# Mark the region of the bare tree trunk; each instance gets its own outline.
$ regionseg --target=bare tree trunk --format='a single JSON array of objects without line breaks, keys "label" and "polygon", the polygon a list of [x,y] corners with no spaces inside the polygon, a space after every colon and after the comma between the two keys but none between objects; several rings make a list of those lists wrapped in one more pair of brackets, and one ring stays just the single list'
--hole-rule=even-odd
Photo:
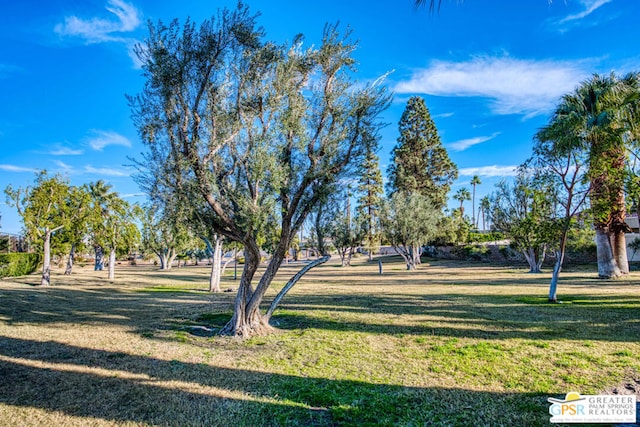
[{"label": "bare tree trunk", "polygon": [[166,268],[166,258],[163,252],[161,251],[155,251],[155,252],[158,257],[160,264],[160,270],[165,270]]},{"label": "bare tree trunk", "polygon": [[108,279],[112,281],[115,277],[115,272],[116,254],[116,250],[115,248],[111,248],[109,256],[108,278]]},{"label": "bare tree trunk", "polygon": [[224,274],[228,265],[231,261],[234,261],[237,255],[237,249],[235,249],[234,248],[232,257],[231,257],[227,260],[225,262],[222,266],[220,276],[221,278],[224,277]]},{"label": "bare tree trunk", "polygon": [[413,249],[411,246],[407,247],[401,246],[394,246],[394,250],[400,255],[401,255],[405,262],[407,270],[412,271],[416,271],[416,264]]},{"label": "bare tree trunk", "polygon": [[173,248],[171,248],[168,254],[168,256],[166,264],[166,268],[167,270],[171,270],[172,268],[172,266],[175,260],[178,255],[177,251]]},{"label": "bare tree trunk", "polygon": [[210,280],[209,292],[220,292],[221,272],[222,243],[223,239],[221,236],[216,236],[215,243],[213,248],[212,265]]},{"label": "bare tree trunk", "polygon": [[176,256],[176,251],[172,248],[166,248],[161,250],[159,254],[161,266],[160,269],[163,270],[171,270],[173,262]]},{"label": "bare tree trunk", "polygon": [[51,254],[50,247],[51,235],[51,231],[46,230],[44,234],[43,249],[43,265],[42,276],[40,286],[50,286]]},{"label": "bare tree trunk", "polygon": [[534,248],[528,248],[522,251],[523,254],[528,263],[530,268],[529,273],[536,274],[541,273],[540,266],[541,268],[541,263],[536,255]]},{"label": "bare tree trunk", "polygon": [[[221,334],[230,335],[241,337],[249,337],[255,335],[265,334],[272,331],[273,328],[263,318],[259,310],[259,301],[251,304],[256,296],[251,284],[260,262],[260,255],[258,246],[247,244],[250,242],[245,242],[244,246],[245,262],[234,305],[234,313],[231,319],[221,331]],[[275,254],[270,264],[274,262]],[[266,271],[261,281],[265,279]]]},{"label": "bare tree trunk", "polygon": [[568,224],[562,234],[558,250],[555,251],[556,261],[553,268],[552,277],[550,285],[548,297],[548,301],[555,303],[557,302],[557,287],[560,273],[562,269],[563,264],[566,250],[566,244],[568,229]]},{"label": "bare tree trunk", "polygon": [[542,254],[539,254],[536,265],[536,271],[539,273],[541,273],[542,266],[544,262],[546,255],[546,249],[547,249],[546,245],[543,245],[541,249]]},{"label": "bare tree trunk", "polygon": [[338,251],[339,254],[341,259],[341,265],[342,267],[351,266],[351,260],[353,251],[353,247],[346,247],[344,248],[339,248]]},{"label": "bare tree trunk", "polygon": [[220,281],[219,270],[217,267],[215,260],[215,255],[211,260],[211,270],[209,280],[209,292],[221,292],[220,285]]},{"label": "bare tree trunk", "polygon": [[71,246],[71,249],[68,258],[66,269],[64,274],[67,275],[71,275],[73,267],[74,261],[76,244],[74,242]]},{"label": "bare tree trunk", "polygon": [[613,252],[609,235],[609,234],[605,228],[596,226],[596,242],[597,252],[598,272],[599,278],[608,279],[617,278],[621,276],[622,274],[613,256]]}]

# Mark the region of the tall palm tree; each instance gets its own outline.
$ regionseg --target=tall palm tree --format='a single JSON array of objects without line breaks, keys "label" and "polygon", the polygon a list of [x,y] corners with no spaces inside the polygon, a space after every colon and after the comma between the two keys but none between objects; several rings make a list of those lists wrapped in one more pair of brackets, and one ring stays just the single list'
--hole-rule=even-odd
[{"label": "tall palm tree", "polygon": [[462,187],[457,191],[453,197],[456,200],[460,202],[460,209],[461,217],[464,217],[464,209],[463,205],[464,201],[471,200],[471,195],[469,191],[466,187]]},{"label": "tall palm tree", "polygon": [[475,206],[476,186],[482,183],[478,175],[474,175],[471,180],[470,183],[471,184],[473,188],[472,193],[472,223],[474,228],[477,228],[477,219],[475,215]]},{"label": "tall palm tree", "polygon": [[578,147],[588,153],[589,163],[588,177],[591,183],[590,198],[596,232],[596,238],[599,276],[605,278],[616,277],[629,271],[626,249],[625,233],[628,229],[625,220],[624,172],[627,161],[626,141],[632,122],[628,120],[630,108],[636,103],[640,92],[640,78],[638,73],[631,73],[621,77],[612,73],[607,76],[596,75],[584,82],[573,92],[564,96],[553,115],[550,124],[539,131],[537,136],[540,141],[556,141],[556,144],[564,144],[568,149]]},{"label": "tall palm tree", "polygon": [[479,208],[482,215],[482,222],[483,226],[481,230],[486,231],[485,220],[485,215],[489,212],[491,205],[489,196],[485,196],[480,200],[480,204]]},{"label": "tall palm tree", "polygon": [[94,249],[95,253],[94,270],[99,271],[103,270],[104,264],[104,254],[101,240],[99,237],[102,230],[102,223],[104,218],[108,212],[108,207],[110,202],[114,196],[111,185],[102,180],[98,180],[97,182],[89,184],[89,191],[92,201],[92,215],[90,228],[93,239]]}]

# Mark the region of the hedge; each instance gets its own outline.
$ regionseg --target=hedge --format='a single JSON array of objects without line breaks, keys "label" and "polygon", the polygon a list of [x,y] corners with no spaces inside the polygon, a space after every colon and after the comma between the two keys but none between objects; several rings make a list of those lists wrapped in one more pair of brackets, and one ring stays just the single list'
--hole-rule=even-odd
[{"label": "hedge", "polygon": [[505,235],[500,232],[488,232],[482,233],[470,232],[468,239],[469,243],[483,243],[492,242],[505,239]]},{"label": "hedge", "polygon": [[32,273],[37,269],[41,262],[41,254],[33,253],[8,253],[6,254],[0,254],[0,278],[7,277],[11,277],[27,275]]}]

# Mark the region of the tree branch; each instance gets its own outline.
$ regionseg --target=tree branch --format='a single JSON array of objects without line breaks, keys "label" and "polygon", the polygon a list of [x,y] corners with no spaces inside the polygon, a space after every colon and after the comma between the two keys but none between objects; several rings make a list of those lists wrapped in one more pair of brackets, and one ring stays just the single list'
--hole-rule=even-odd
[{"label": "tree branch", "polygon": [[331,258],[330,255],[325,255],[325,256],[314,261],[308,264],[304,267],[290,279],[280,292],[276,295],[264,317],[268,322],[277,307],[280,302],[292,287],[298,282],[300,278],[310,270],[315,267],[322,264],[327,262]]}]

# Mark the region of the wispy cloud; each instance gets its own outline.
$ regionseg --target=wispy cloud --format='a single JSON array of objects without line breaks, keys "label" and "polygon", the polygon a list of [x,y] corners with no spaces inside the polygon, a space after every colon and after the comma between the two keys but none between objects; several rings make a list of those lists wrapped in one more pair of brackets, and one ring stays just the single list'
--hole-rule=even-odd
[{"label": "wispy cloud", "polygon": [[559,25],[573,21],[580,20],[590,15],[595,11],[604,5],[614,0],[580,0],[579,2],[583,8],[580,12],[566,16],[558,21]]},{"label": "wispy cloud", "polygon": [[489,136],[481,136],[473,138],[466,139],[460,140],[447,145],[454,151],[463,151],[473,146],[493,139],[501,133],[497,132]]},{"label": "wispy cloud", "polygon": [[481,56],[463,62],[433,61],[428,68],[416,71],[409,80],[398,83],[394,90],[399,93],[415,93],[439,96],[484,97],[490,100],[490,109],[497,114],[520,114],[529,117],[549,112],[562,95],[573,90],[578,83],[588,76],[588,72],[582,69],[578,63],[564,62],[548,60],[529,60],[517,59],[506,56],[498,57]]},{"label": "wispy cloud", "polygon": [[33,173],[38,171],[37,169],[18,166],[14,165],[6,164],[0,164],[0,170],[6,171],[9,172],[28,172]]},{"label": "wispy cloud", "polygon": [[53,163],[59,168],[58,172],[65,175],[69,176],[70,175],[76,174],[77,172],[74,167],[70,165],[58,160],[54,160]]},{"label": "wispy cloud", "polygon": [[74,16],[69,16],[65,17],[64,22],[56,25],[54,29],[56,33],[62,36],[72,36],[81,38],[88,44],[114,41],[119,42],[127,42],[131,39],[122,36],[122,33],[130,32],[136,29],[140,25],[141,21],[139,12],[133,5],[122,0],[109,0],[106,7],[107,11],[116,16],[109,19],[96,17],[85,19]]},{"label": "wispy cloud", "polygon": [[94,150],[98,151],[102,151],[105,147],[113,145],[128,147],[132,145],[130,140],[124,136],[112,131],[92,130],[92,135],[88,138],[87,142],[90,147]]},{"label": "wispy cloud", "polygon": [[85,173],[104,176],[116,176],[114,177],[130,176],[132,171],[124,169],[108,168],[96,168],[90,165],[86,165],[84,169]]},{"label": "wispy cloud", "polygon": [[446,113],[442,113],[431,116],[434,118],[447,118],[452,116],[456,113],[452,112],[448,112]]},{"label": "wispy cloud", "polygon": [[64,18],[64,22],[58,24],[54,27],[54,31],[59,35],[63,37],[75,37],[82,40],[86,44],[90,44],[110,42],[116,42],[124,44],[126,47],[128,55],[132,60],[135,69],[141,68],[141,63],[135,54],[134,47],[139,41],[127,34],[136,30],[141,25],[141,13],[134,5],[123,0],[109,0],[105,6],[106,10],[112,14],[106,18],[100,17],[96,17],[85,19],[72,15]]},{"label": "wispy cloud", "polygon": [[53,149],[48,152],[49,155],[60,156],[75,156],[84,154],[84,150],[80,149],[75,149],[57,144]]},{"label": "wispy cloud", "polygon": [[499,177],[516,176],[518,166],[501,166],[493,165],[491,166],[483,166],[479,167],[463,168],[459,169],[459,176],[472,176],[477,175],[483,177]]},{"label": "wispy cloud", "polygon": [[146,195],[147,194],[143,193],[139,192],[141,193],[134,193],[122,194],[121,197],[124,198],[134,198],[145,197]]}]

